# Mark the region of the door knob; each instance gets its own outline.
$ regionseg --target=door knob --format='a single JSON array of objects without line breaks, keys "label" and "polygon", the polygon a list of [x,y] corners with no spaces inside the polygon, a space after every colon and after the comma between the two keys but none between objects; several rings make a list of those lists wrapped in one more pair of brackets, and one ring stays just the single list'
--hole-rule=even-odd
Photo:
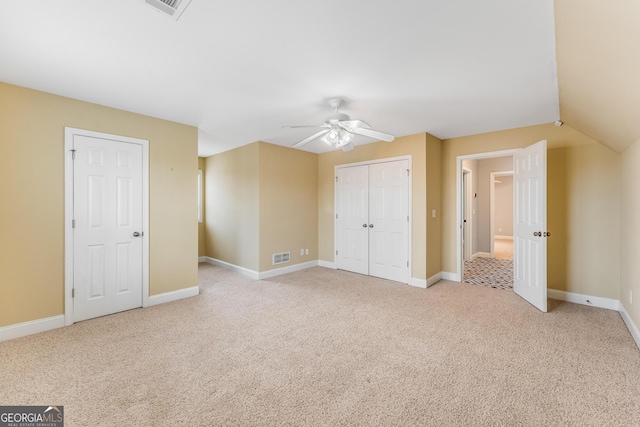
[{"label": "door knob", "polygon": [[363,227],[366,228],[367,226],[367,224],[363,224]]},{"label": "door knob", "polygon": [[375,226],[373,224],[369,224],[369,228],[373,228]]},{"label": "door knob", "polygon": [[540,232],[534,232],[533,235],[537,237],[542,235],[542,233]]},{"label": "door knob", "polygon": [[141,233],[136,231],[136,232],[133,233],[133,237],[137,237],[141,236]]}]

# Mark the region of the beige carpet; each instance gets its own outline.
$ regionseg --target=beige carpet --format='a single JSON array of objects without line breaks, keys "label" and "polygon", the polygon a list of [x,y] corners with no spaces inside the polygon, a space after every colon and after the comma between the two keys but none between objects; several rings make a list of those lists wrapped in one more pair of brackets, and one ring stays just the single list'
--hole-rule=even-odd
[{"label": "beige carpet", "polygon": [[352,425],[391,426],[427,425],[442,426],[488,425],[501,426],[640,426],[640,353],[617,312],[550,300],[550,313],[542,314],[512,292],[443,281],[426,290],[368,277],[318,267],[260,282],[208,265],[200,266],[201,296],[91,320],[51,332],[0,343],[0,405],[64,405],[66,426],[189,426],[246,425],[329,426]]}]

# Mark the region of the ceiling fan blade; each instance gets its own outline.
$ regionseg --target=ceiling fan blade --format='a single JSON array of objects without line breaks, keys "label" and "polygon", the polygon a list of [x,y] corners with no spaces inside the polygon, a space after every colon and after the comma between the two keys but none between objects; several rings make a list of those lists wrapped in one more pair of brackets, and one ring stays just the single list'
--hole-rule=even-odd
[{"label": "ceiling fan blade", "polygon": [[393,141],[395,137],[392,135],[377,131],[371,129],[359,128],[351,128],[350,131],[357,134],[388,142]]},{"label": "ceiling fan blade", "polygon": [[298,125],[294,126],[281,126],[284,128],[322,128],[327,127],[324,125]]},{"label": "ceiling fan blade", "polygon": [[323,130],[299,142],[293,145],[292,148],[297,148],[302,146],[322,136],[330,131],[330,129],[323,129]]},{"label": "ceiling fan blade", "polygon": [[370,129],[371,127],[369,124],[363,121],[359,120],[345,120],[347,121],[342,121],[341,124],[343,124],[351,128],[365,128]]}]

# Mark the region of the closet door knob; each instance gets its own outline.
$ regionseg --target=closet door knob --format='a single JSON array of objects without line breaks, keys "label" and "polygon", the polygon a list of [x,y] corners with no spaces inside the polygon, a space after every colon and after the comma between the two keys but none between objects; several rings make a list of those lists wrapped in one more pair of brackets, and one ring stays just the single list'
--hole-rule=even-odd
[{"label": "closet door knob", "polygon": [[373,228],[375,226],[373,224],[369,224],[369,228]]},{"label": "closet door knob", "polygon": [[366,228],[367,226],[367,224],[363,224],[363,227]]}]

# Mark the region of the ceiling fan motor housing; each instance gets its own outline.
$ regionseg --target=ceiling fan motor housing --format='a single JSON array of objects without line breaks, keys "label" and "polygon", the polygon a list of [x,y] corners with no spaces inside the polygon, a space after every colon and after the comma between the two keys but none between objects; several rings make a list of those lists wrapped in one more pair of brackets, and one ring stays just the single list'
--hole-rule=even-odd
[{"label": "ceiling fan motor housing", "polygon": [[334,113],[336,114],[332,114],[327,117],[326,122],[331,124],[336,123],[340,121],[346,121],[350,120],[350,119],[349,115],[342,113]]}]

